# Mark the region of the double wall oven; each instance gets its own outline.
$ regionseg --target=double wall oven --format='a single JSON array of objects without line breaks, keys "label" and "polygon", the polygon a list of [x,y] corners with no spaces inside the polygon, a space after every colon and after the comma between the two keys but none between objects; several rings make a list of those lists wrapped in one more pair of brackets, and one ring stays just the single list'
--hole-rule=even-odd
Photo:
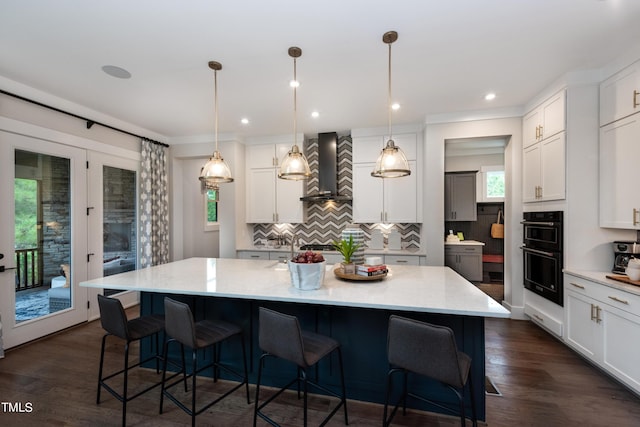
[{"label": "double wall oven", "polygon": [[524,286],[531,291],[561,306],[563,305],[563,211],[545,211],[543,212],[524,212],[523,217],[523,244],[522,248],[524,260]]}]

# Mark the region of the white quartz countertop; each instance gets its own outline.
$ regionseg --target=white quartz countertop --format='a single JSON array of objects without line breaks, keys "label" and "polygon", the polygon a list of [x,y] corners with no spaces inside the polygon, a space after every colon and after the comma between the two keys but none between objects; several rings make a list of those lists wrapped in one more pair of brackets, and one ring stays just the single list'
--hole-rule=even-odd
[{"label": "white quartz countertop", "polygon": [[637,286],[606,278],[607,275],[612,275],[615,273],[608,272],[575,270],[565,269],[564,273],[570,274],[581,278],[599,283],[599,284],[637,295],[640,295],[640,286]]},{"label": "white quartz countertop", "polygon": [[449,242],[445,241],[445,245],[468,245],[483,246],[486,244],[483,242],[472,240],[462,240],[464,241]]},{"label": "white quartz countertop", "polygon": [[333,273],[333,266],[328,266],[322,288],[306,292],[292,287],[287,265],[273,260],[224,259],[220,258],[192,258],[183,260],[97,279],[81,282],[80,286],[99,288],[221,297],[342,306],[407,311],[427,312],[458,315],[488,317],[510,317],[510,312],[476,287],[448,267],[424,266],[389,266],[389,274],[384,280],[356,282],[338,280]]},{"label": "white quartz countertop", "polygon": [[[395,255],[418,256],[426,256],[426,250],[423,248],[410,248],[395,250],[386,248],[380,249],[376,249],[364,248],[365,255]],[[240,247],[236,248],[237,251],[254,251],[277,252],[290,252],[291,248],[287,245],[282,245],[276,248],[265,245],[256,245],[258,246]],[[296,246],[293,252],[301,252],[300,248]],[[322,252],[339,254],[337,251],[322,251]]]}]

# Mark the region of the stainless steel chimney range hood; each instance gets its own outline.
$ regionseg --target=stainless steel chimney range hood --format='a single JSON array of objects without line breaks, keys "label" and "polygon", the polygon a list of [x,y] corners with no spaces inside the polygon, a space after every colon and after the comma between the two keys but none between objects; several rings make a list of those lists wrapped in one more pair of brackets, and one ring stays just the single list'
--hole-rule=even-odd
[{"label": "stainless steel chimney range hood", "polygon": [[337,154],[338,136],[336,132],[318,133],[318,181],[319,191],[314,194],[309,194],[300,198],[301,201],[310,202],[338,201],[343,202],[348,202],[353,201],[351,197],[339,195],[337,190],[338,174],[338,165]]}]

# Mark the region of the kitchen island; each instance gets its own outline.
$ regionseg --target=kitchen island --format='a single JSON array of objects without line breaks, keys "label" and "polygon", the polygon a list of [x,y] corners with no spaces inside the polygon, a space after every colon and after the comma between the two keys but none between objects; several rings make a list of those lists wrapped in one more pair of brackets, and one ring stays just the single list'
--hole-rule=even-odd
[{"label": "kitchen island", "polygon": [[[287,265],[280,262],[265,260],[193,258],[83,282],[80,286],[141,291],[141,313],[163,312],[163,299],[166,294],[189,303],[197,318],[220,318],[237,323],[244,328],[249,348],[250,377],[254,382],[260,352],[257,341],[257,307],[264,306],[298,316],[302,327],[332,336],[342,344],[348,398],[376,402],[383,402],[388,366],[386,355],[387,323],[390,314],[397,314],[450,327],[454,330],[459,348],[473,358],[472,374],[479,418],[484,420],[484,317],[510,317],[507,310],[448,267],[390,266],[389,274],[384,280],[369,282],[349,282],[336,279],[328,265],[323,286],[315,291],[300,291],[291,286]],[[453,404],[452,393],[441,385],[419,380],[416,386],[437,401]],[[323,382],[338,386],[339,382],[335,361],[328,361],[315,372]],[[280,385],[291,374],[283,363],[281,369],[274,369],[279,373],[265,379],[268,384]]]}]

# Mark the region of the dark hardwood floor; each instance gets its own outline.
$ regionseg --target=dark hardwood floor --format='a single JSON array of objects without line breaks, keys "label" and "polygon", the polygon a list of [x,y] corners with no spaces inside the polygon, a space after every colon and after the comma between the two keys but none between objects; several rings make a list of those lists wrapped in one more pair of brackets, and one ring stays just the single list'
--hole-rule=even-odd
[{"label": "dark hardwood floor", "polygon": [[[529,322],[489,318],[486,323],[486,372],[503,396],[487,395],[487,426],[640,426],[640,399],[590,365],[561,343]],[[101,405],[96,405],[96,379],[102,330],[99,322],[91,322],[6,352],[6,358],[0,360],[0,426],[114,426],[120,424],[121,404],[104,391]],[[177,426],[189,423],[189,417],[171,403],[166,403],[164,414],[158,415],[159,390],[156,389],[129,403],[127,424],[131,426]],[[241,391],[236,393],[198,417],[198,425],[245,427],[252,425],[252,406],[246,404]],[[349,401],[349,417],[351,426],[377,426],[381,424],[381,405]],[[455,418],[435,415],[411,410],[405,417],[398,413],[393,425],[404,426],[457,426],[460,422]],[[284,427],[301,425],[302,414],[294,395],[271,406]],[[330,401],[323,397],[314,397],[310,402],[310,425],[317,425]],[[121,366],[122,343],[113,339],[108,347],[107,366],[111,369]],[[155,372],[143,371],[133,375],[131,385],[155,376]],[[25,412],[29,401],[31,412],[9,413],[6,403],[20,404]],[[339,413],[328,425],[333,426],[344,425]],[[136,308],[128,310],[128,315],[137,316]],[[213,387],[213,381],[201,383]],[[224,385],[217,383],[215,391]],[[258,426],[267,425],[259,421]]]}]

